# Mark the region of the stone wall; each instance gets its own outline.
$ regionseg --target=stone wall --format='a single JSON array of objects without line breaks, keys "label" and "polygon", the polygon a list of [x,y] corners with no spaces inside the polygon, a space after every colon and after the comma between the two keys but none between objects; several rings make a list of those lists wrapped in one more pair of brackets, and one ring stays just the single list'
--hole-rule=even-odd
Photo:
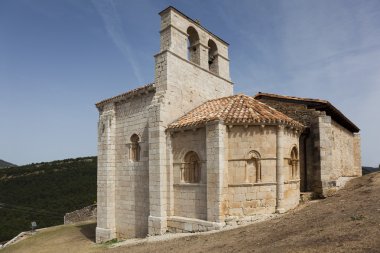
[{"label": "stone wall", "polygon": [[[226,196],[226,215],[240,217],[257,213],[274,213],[276,206],[276,188],[277,184],[276,169],[276,160],[277,156],[276,151],[277,126],[250,126],[246,127],[242,126],[234,126],[228,130],[229,143],[228,152],[228,193]],[[298,146],[298,138],[299,134],[294,130],[286,128],[283,138],[285,159],[283,171],[285,180],[284,193],[284,206],[285,210],[291,209],[298,205],[300,192],[299,187],[299,167],[297,171],[298,175],[296,179],[289,179],[289,166],[287,162],[289,158],[291,149]],[[258,181],[256,175],[257,166],[250,166],[249,155],[251,151],[255,151],[260,154],[261,180]]]},{"label": "stone wall", "polygon": [[354,170],[356,171],[356,175],[361,176],[362,174],[362,168],[361,151],[361,137],[359,133],[354,133]]},{"label": "stone wall", "polygon": [[226,79],[230,79],[229,71],[228,48],[228,44],[211,33],[195,22],[174,9],[170,8],[160,13],[161,17],[161,42],[160,51],[169,50],[184,59],[188,59],[188,36],[187,32],[189,27],[192,27],[198,35],[199,39],[196,43],[196,52],[199,64],[203,69],[209,70],[208,61],[208,43],[211,39],[216,45],[217,49],[217,53],[216,57],[219,67],[218,75]]},{"label": "stone wall", "polygon": [[[284,206],[285,210],[288,210],[294,208],[299,204],[300,196],[300,156],[299,137],[299,133],[294,129],[288,128],[284,128],[284,159],[285,157],[284,166]],[[292,177],[291,153],[291,152],[294,147],[297,151],[297,157],[298,161],[295,170],[295,175],[296,176]]]},{"label": "stone wall", "polygon": [[181,112],[175,119],[183,114],[188,112],[208,100],[228,96],[233,95],[233,85],[228,79],[224,79],[205,70],[198,65],[194,64],[170,52],[167,55],[167,63],[170,67],[170,73],[167,78],[167,95],[171,102],[175,101],[171,100],[175,98],[179,101],[175,102],[177,105],[174,109],[177,111]]},{"label": "stone wall", "polygon": [[97,211],[96,204],[93,205],[91,205],[78,210],[72,211],[74,212],[66,213],[64,216],[64,224],[70,224],[85,221],[97,219],[96,218]]},{"label": "stone wall", "polygon": [[267,214],[275,212],[276,202],[276,182],[267,182],[269,183],[241,184],[236,184],[228,186],[228,209],[226,215],[229,216],[234,216],[241,217],[249,215],[260,214],[266,213]]},{"label": "stone wall", "polygon": [[346,129],[334,121],[332,120],[331,127],[332,125],[332,140],[333,146],[332,150],[333,164],[333,168],[338,168],[339,170],[335,176],[340,177],[353,177],[360,176],[358,172],[359,172],[355,167],[355,159],[357,159],[355,156],[356,147],[355,143],[356,135]]},{"label": "stone wall", "polygon": [[[259,100],[292,118],[307,127],[303,135],[300,139],[298,146],[300,163],[299,162],[300,178],[300,188],[304,191],[319,191],[320,187],[320,181],[319,144],[319,134],[318,129],[318,124],[316,120],[322,113],[313,109],[308,109],[306,105],[295,102],[286,102],[263,97],[258,99]],[[298,197],[294,192],[292,195],[295,202]],[[295,187],[285,185],[285,188],[290,187],[290,188]]]},{"label": "stone wall", "polygon": [[[117,233],[119,237],[144,237],[148,234],[149,198],[149,187],[148,183],[149,173],[148,167],[149,159],[148,113],[148,109],[155,93],[150,93],[141,96],[137,96],[116,105],[116,115],[117,119],[116,128],[116,169],[115,173],[116,177],[115,212],[115,216],[117,221],[116,226]],[[132,161],[131,154],[131,137],[134,133],[139,136],[139,144],[140,150],[139,161]]]},{"label": "stone wall", "polygon": [[[168,9],[161,13],[161,41],[160,52],[155,57],[156,62],[155,67],[155,81],[158,95],[162,97],[162,105],[169,110],[163,114],[168,124],[197,106],[211,99],[233,95],[233,86],[230,79],[228,53],[228,45],[182,14],[173,9]],[[196,30],[199,36],[199,52],[201,60],[199,64],[189,61],[187,42],[188,39],[187,30],[190,27]],[[208,48],[207,44],[209,39],[212,39],[216,44],[218,48],[218,54],[221,58],[218,62],[219,66],[219,74],[212,73],[208,68]]]},{"label": "stone wall", "polygon": [[316,136],[312,133],[314,132],[310,130],[300,136],[300,142],[299,146],[300,162],[300,184],[301,191],[305,192],[309,192],[313,191],[314,180],[315,180],[314,162],[315,154],[314,156],[316,142],[315,141]]},{"label": "stone wall", "polygon": [[[201,128],[172,134],[173,171],[174,208],[170,215],[185,217],[190,218],[194,218],[206,220],[207,218],[207,199],[206,193],[207,174],[206,161],[205,128]],[[191,151],[196,152],[200,160],[200,167],[201,175],[199,183],[185,183],[181,182],[181,168],[184,164],[184,156]]]},{"label": "stone wall", "polygon": [[[276,180],[275,170],[276,158],[276,146],[274,145],[276,142],[276,130],[275,126],[269,126],[265,127],[257,126],[249,126],[246,128],[243,126],[235,126],[230,128],[228,132],[229,141],[228,152],[228,172],[229,184],[236,184],[245,183],[245,176],[246,160],[250,151],[257,151],[261,157],[261,182],[275,182]],[[249,183],[255,183],[253,180]]]},{"label": "stone wall", "polygon": [[[330,118],[332,117],[325,115],[321,115],[318,119],[318,125],[314,131],[318,133],[317,137],[319,137],[315,143],[316,155],[314,159],[320,163],[316,162],[315,171],[316,176],[315,181],[318,186],[315,191],[323,196],[327,196],[341,187],[350,179],[361,175],[361,170],[359,169],[360,157],[358,150],[358,135],[349,131]],[[321,182],[317,182],[318,178]]]},{"label": "stone wall", "polygon": [[287,210],[297,207],[300,201],[300,181],[298,180],[288,180],[290,181],[285,181],[284,186],[284,199],[285,197],[284,205],[284,209]]},{"label": "stone wall", "polygon": [[201,232],[214,230],[218,230],[224,225],[222,225],[218,223],[189,218],[173,216],[169,217],[168,217],[167,221],[168,227],[168,231],[173,233],[194,232]]},{"label": "stone wall", "polygon": [[264,97],[258,99],[261,101],[280,111],[308,127],[300,140],[300,168],[302,177],[302,191],[313,191],[322,195],[329,189],[334,189],[343,185],[349,178],[361,175],[360,135],[351,132],[333,120],[324,112],[308,109],[305,105],[295,102],[286,102]]},{"label": "stone wall", "polygon": [[96,242],[101,242],[109,240],[116,237],[115,214],[115,186],[116,182],[115,171],[116,167],[115,140],[115,128],[116,124],[115,107],[113,103],[111,103],[104,106],[99,113],[100,113],[98,125],[98,161],[97,168],[98,166],[97,175],[97,219],[96,238]]},{"label": "stone wall", "polygon": [[224,172],[227,170],[226,165],[226,148],[228,147],[227,128],[222,122],[218,121],[210,122],[206,125],[206,144],[207,166],[207,220],[211,222],[222,223],[224,222],[225,215],[223,211],[225,206],[223,197],[227,190],[227,185],[225,185]]},{"label": "stone wall", "polygon": [[[148,130],[148,108],[154,96],[154,92],[128,98],[123,101],[115,103],[111,102],[103,107],[100,112],[99,124],[98,155],[98,195],[97,199],[98,207],[97,242],[106,241],[116,237],[139,237],[146,236],[147,232],[149,211],[148,170],[149,141]],[[131,161],[131,137],[135,133],[139,139],[139,161]]]},{"label": "stone wall", "polygon": [[174,215],[177,216],[207,220],[207,191],[206,184],[174,184]]}]

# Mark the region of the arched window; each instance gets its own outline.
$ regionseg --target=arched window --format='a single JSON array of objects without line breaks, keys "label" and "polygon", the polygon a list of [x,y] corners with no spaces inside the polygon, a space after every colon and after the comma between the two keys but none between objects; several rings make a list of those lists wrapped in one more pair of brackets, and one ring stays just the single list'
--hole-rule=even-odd
[{"label": "arched window", "polygon": [[200,64],[200,49],[199,36],[197,32],[194,27],[190,27],[187,29],[188,39],[188,60],[194,63],[199,64]]},{"label": "arched window", "polygon": [[208,62],[209,70],[214,73],[217,74],[218,74],[218,57],[217,59],[218,54],[217,47],[216,43],[212,40],[209,40],[208,43],[208,48],[209,46],[208,53]]},{"label": "arched window", "polygon": [[181,182],[186,183],[199,183],[201,178],[200,167],[200,161],[198,156],[196,152],[192,151],[190,151],[185,155],[184,160],[183,166],[181,168]]},{"label": "arched window", "polygon": [[133,134],[130,139],[131,143],[130,150],[130,160],[133,161],[139,161],[140,159],[140,148],[139,141],[140,139],[138,135],[137,134]]},{"label": "arched window", "polygon": [[296,147],[293,147],[290,154],[290,161],[289,159],[290,171],[289,176],[291,179],[295,179],[298,178],[298,159],[298,152]]},{"label": "arched window", "polygon": [[259,152],[253,150],[248,153],[248,154],[246,166],[246,182],[257,182],[255,183],[261,182],[262,173],[261,172],[261,157],[259,153]]}]

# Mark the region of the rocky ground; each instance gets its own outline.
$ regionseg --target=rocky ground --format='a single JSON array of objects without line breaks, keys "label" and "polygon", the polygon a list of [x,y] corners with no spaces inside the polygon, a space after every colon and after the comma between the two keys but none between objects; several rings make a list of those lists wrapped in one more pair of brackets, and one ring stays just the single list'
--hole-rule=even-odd
[{"label": "rocky ground", "polygon": [[[73,232],[56,232],[45,236],[41,232],[39,241],[32,237],[24,240],[10,247],[0,251],[1,253],[12,252],[102,252],[112,253],[133,252],[179,252],[183,253],[208,252],[343,252],[380,252],[380,173],[373,173],[350,181],[345,188],[337,192],[334,196],[321,200],[310,202],[285,214],[266,221],[215,233],[199,234],[194,234],[168,240],[145,240],[138,243],[121,243],[119,247],[107,248],[111,245],[104,245],[100,246],[93,243],[95,224],[89,224],[69,227]],[[68,226],[63,228],[68,230]]]}]

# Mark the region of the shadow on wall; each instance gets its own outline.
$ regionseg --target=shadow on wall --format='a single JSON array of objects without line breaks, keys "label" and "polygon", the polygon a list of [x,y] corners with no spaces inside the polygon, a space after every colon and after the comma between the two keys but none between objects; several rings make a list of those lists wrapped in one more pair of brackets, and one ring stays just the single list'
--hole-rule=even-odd
[{"label": "shadow on wall", "polygon": [[134,227],[135,233],[134,237],[140,238],[144,238],[148,233],[148,228],[149,206],[149,173],[148,169],[142,169],[141,166],[137,166],[135,174],[133,177],[135,182],[133,191],[134,193],[134,209],[135,207],[134,216]]}]

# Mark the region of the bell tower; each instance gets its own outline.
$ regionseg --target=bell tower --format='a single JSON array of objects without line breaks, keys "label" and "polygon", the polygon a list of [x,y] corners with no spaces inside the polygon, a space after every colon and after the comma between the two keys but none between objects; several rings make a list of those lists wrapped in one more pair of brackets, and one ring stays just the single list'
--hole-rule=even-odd
[{"label": "bell tower", "polygon": [[170,174],[173,164],[173,159],[171,155],[171,141],[170,134],[166,132],[167,125],[196,107],[209,100],[233,95],[233,84],[230,79],[228,52],[228,44],[196,22],[171,6],[159,13],[161,17],[160,38],[160,52],[155,55],[155,83],[156,93],[149,110],[149,201],[150,205],[148,225],[149,234],[163,234],[167,229],[167,217],[173,215],[173,192]]},{"label": "bell tower", "polygon": [[179,114],[174,115],[173,120],[204,102],[211,99],[233,95],[233,84],[230,78],[228,51],[228,43],[201,26],[199,22],[188,17],[173,7],[169,7],[159,13],[161,17],[160,36],[160,52],[155,55],[155,83],[158,91],[166,91],[167,95],[174,92],[176,99],[172,103],[180,102],[175,107],[180,109]]}]

